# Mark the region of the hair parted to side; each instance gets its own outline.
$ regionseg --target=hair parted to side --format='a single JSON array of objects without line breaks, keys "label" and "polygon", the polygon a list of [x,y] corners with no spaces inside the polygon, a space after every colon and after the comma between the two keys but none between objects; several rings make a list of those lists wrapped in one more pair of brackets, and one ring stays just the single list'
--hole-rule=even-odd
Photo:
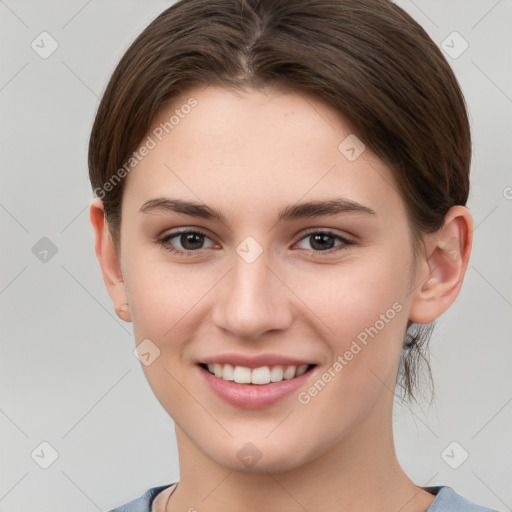
[{"label": "hair parted to side", "polygon": [[[100,191],[113,243],[120,254],[121,205],[125,179],[108,188],[104,186],[123,166],[148,133],[158,112],[164,104],[191,88],[212,85],[241,90],[275,85],[315,95],[332,105],[350,124],[353,133],[390,168],[407,208],[415,255],[423,235],[440,229],[449,207],[466,204],[469,192],[469,173],[471,157],[471,135],[464,97],[454,74],[442,53],[421,26],[403,10],[389,0],[180,0],[162,13],[135,39],[118,64],[108,84],[98,109],[89,141],[89,176],[95,194]],[[405,394],[413,398],[418,376],[417,361],[424,360],[428,364],[426,350],[433,325],[411,324],[408,329],[397,383]]]}]

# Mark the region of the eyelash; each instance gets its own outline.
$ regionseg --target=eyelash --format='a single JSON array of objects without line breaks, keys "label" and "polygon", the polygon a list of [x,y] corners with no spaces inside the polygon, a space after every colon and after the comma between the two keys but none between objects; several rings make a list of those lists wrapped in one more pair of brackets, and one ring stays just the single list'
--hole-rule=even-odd
[{"label": "eyelash", "polygon": [[[200,252],[202,249],[184,251],[173,247],[168,241],[182,234],[196,234],[208,238],[207,234],[199,230],[182,229],[182,230],[174,231],[160,238],[157,238],[155,242],[164,249],[172,253],[179,255],[193,255]],[[318,234],[327,235],[337,239],[342,242],[341,244],[325,251],[309,250],[312,255],[316,257],[320,257],[326,255],[331,255],[341,250],[345,250],[348,246],[355,245],[355,241],[336,234],[334,232],[327,230],[318,230],[314,231],[311,231],[305,234],[300,238],[299,242],[313,235]]]}]

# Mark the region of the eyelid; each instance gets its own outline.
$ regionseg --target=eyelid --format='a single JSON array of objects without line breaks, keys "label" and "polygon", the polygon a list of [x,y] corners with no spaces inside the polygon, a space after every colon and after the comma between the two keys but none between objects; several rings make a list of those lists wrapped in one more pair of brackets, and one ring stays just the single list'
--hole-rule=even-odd
[{"label": "eyelid", "polygon": [[321,233],[331,235],[335,237],[338,237],[347,241],[354,242],[355,244],[356,240],[355,237],[344,232],[340,233],[330,228],[311,228],[306,231],[301,233],[299,241],[305,237],[311,234]]}]

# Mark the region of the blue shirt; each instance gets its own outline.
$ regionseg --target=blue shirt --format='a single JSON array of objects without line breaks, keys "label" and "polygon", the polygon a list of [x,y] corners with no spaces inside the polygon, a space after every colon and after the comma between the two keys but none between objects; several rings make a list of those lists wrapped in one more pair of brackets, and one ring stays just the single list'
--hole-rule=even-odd
[{"label": "blue shirt", "polygon": [[[496,510],[477,505],[458,494],[450,486],[439,486],[437,487],[423,487],[426,491],[436,495],[436,496],[426,512],[497,512]],[[150,488],[142,496],[114,509],[108,512],[151,512],[152,503],[158,494],[169,487],[173,484]]]}]

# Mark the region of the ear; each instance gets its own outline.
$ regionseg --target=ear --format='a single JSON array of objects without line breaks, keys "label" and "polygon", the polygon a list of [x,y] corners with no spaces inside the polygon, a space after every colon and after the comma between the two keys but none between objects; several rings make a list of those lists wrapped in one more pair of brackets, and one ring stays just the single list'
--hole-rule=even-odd
[{"label": "ear", "polygon": [[90,209],[90,219],[93,227],[95,239],[95,251],[102,273],[105,284],[109,295],[113,302],[117,315],[123,320],[127,322],[131,322],[131,315],[127,299],[125,287],[120,266],[120,262],[113,243],[108,227],[104,212],[103,202],[99,198],[95,198],[91,204]]},{"label": "ear", "polygon": [[445,216],[444,225],[436,232],[426,237],[426,252],[422,255],[417,264],[417,279],[412,292],[413,299],[408,319],[414,323],[425,324],[432,322],[448,309],[458,296],[465,274],[469,260],[472,243],[473,221],[470,211],[466,207],[458,205],[451,208]]}]

